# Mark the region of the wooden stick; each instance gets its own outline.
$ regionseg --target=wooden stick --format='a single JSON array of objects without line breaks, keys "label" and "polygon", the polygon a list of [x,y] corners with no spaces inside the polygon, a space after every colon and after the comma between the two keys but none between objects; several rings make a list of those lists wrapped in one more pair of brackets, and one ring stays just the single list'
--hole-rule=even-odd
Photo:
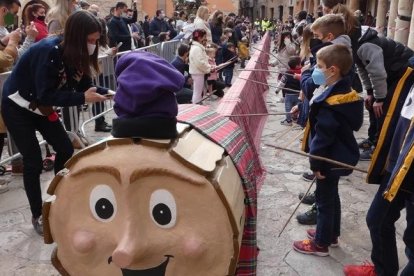
[{"label": "wooden stick", "polygon": [[217,90],[213,90],[212,93],[206,96],[199,101],[200,102],[198,102],[194,104],[199,104],[203,102],[213,96],[216,91]]},{"label": "wooden stick", "polygon": [[324,161],[344,168],[353,170],[357,171],[368,174],[368,171],[362,169],[351,165],[334,160],[327,158],[319,156],[308,154],[290,149],[285,148],[278,146],[267,144],[264,145],[277,149],[282,150],[293,153],[310,158],[317,160]]},{"label": "wooden stick", "polygon": [[265,54],[269,56],[271,56],[275,58],[275,59],[279,61],[279,63],[287,67],[288,67],[288,64],[285,63],[280,60],[277,56],[270,52],[270,53],[257,48],[253,46],[252,47],[252,48],[264,53]]},{"label": "wooden stick", "polygon": [[316,180],[316,177],[314,177],[314,178],[309,186],[309,187],[305,194],[301,199],[299,203],[298,203],[296,207],[286,222],[281,230],[278,235],[278,237],[280,237],[296,212],[306,196],[308,195],[310,191]]},{"label": "wooden stick", "polygon": [[257,81],[244,78],[237,76],[235,77],[243,80],[250,81],[251,81],[251,82],[260,84],[270,86],[268,87],[273,87],[273,88],[285,90],[294,92],[299,93],[300,93],[300,90],[290,89],[291,88],[280,87],[266,83]]},{"label": "wooden stick", "polygon": [[229,115],[224,116],[226,117],[239,117],[262,116],[283,116],[288,114],[292,114],[290,112],[286,112],[284,113],[265,113],[249,114],[241,114]]},{"label": "wooden stick", "polygon": [[279,71],[273,70],[257,69],[239,69],[236,71],[252,71],[263,72],[278,73],[280,74],[294,77],[296,75],[292,74],[291,74]]}]

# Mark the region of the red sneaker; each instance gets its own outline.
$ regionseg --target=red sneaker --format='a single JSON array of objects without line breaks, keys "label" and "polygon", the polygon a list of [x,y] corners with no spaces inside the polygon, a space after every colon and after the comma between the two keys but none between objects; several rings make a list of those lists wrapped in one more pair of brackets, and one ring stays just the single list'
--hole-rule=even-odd
[{"label": "red sneaker", "polygon": [[310,255],[323,256],[329,256],[329,251],[328,247],[321,247],[316,244],[313,240],[304,240],[302,241],[295,241],[293,245],[293,249],[301,253]]},{"label": "red sneaker", "polygon": [[346,276],[376,276],[375,267],[374,265],[367,262],[363,263],[365,264],[359,265],[349,265],[345,266],[343,270],[345,275]]},{"label": "red sneaker", "polygon": [[[307,237],[312,240],[314,240],[316,235],[316,229],[308,229],[307,232]],[[338,237],[337,237],[332,241],[330,246],[334,248],[339,247]]]}]

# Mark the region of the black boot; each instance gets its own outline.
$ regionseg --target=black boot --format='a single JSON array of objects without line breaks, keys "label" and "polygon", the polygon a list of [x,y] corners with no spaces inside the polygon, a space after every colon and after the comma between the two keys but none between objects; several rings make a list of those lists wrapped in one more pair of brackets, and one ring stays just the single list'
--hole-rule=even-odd
[{"label": "black boot", "polygon": [[297,215],[297,217],[296,217],[299,223],[303,225],[315,225],[317,222],[317,209],[316,204],[313,204],[310,210],[302,214]]},{"label": "black boot", "polygon": [[98,124],[96,122],[95,127],[95,131],[98,132],[111,132],[112,128],[112,126],[108,125],[104,120],[103,122]]},{"label": "black boot", "polygon": [[[300,193],[299,196],[299,200],[301,200],[303,201],[301,202],[308,205],[313,205],[315,202],[315,193],[313,192],[305,196],[305,193]],[[302,200],[302,199],[304,196],[304,199]]]}]

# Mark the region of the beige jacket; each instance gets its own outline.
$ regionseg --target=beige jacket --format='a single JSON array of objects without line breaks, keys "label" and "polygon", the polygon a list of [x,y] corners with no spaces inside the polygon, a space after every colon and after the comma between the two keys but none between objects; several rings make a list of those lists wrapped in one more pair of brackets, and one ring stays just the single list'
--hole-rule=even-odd
[{"label": "beige jacket", "polygon": [[211,66],[208,61],[208,56],[206,52],[205,47],[201,44],[195,41],[193,41],[190,49],[189,58],[189,73],[192,74],[206,74],[210,73],[211,69]]}]

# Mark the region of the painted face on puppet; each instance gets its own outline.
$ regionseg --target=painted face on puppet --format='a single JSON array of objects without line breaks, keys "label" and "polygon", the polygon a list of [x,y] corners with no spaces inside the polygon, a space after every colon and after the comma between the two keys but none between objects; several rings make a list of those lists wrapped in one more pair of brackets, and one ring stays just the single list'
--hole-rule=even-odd
[{"label": "painted face on puppet", "polygon": [[[61,272],[66,272],[70,275],[104,275],[113,276],[130,275],[135,276],[214,275],[228,275],[233,273],[238,254],[237,239],[234,240],[234,226],[230,223],[228,213],[215,188],[206,177],[184,165],[166,149],[159,146],[148,146],[133,143],[131,139],[122,139],[90,149],[79,157],[75,156],[67,165],[70,170],[63,176],[58,176],[52,183],[49,193],[56,196],[50,207],[45,234],[50,233],[57,245],[57,258],[62,266]],[[243,192],[241,192],[241,207],[243,211]],[[239,223],[243,224],[242,216]]]}]

